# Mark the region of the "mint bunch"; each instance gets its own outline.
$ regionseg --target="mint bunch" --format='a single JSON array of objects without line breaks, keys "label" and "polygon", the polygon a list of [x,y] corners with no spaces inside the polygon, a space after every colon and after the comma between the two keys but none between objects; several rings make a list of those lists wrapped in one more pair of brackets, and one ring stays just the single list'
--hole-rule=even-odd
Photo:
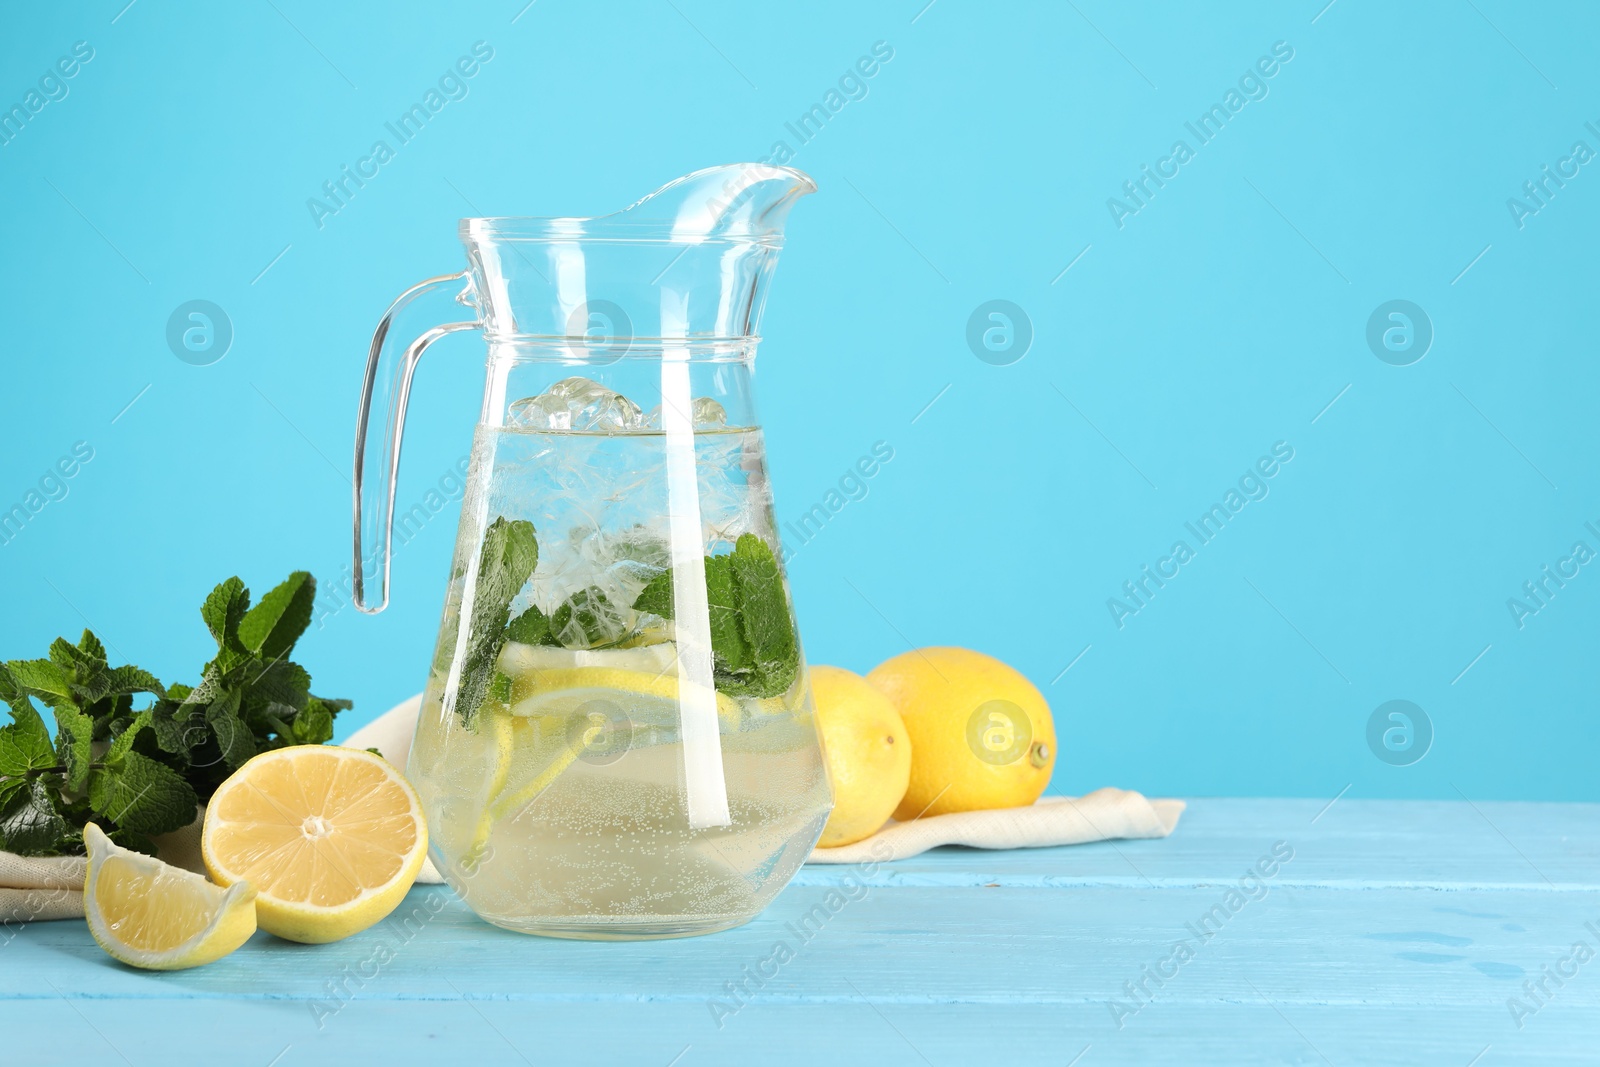
[{"label": "mint bunch", "polygon": [[[57,637],[43,659],[9,661],[0,666],[0,697],[10,708],[12,723],[0,728],[0,849],[28,855],[82,854],[82,827],[92,819],[119,844],[153,853],[152,836],[182,828],[232,771],[258,752],[293,744],[320,744],[332,739],[334,716],[351,702],[311,696],[309,672],[287,658],[311,619],[316,582],[307,572],[295,572],[252,607],[248,590],[236,576],[215,587],[200,612],[217,645],[217,655],[203,667],[199,684],[165,686],[150,673],[130,665],[110,667],[100,639],[86,629],[76,645]],[[57,724],[54,740],[33,701],[51,709]],[[135,696],[149,696],[150,706],[134,711]]]}]

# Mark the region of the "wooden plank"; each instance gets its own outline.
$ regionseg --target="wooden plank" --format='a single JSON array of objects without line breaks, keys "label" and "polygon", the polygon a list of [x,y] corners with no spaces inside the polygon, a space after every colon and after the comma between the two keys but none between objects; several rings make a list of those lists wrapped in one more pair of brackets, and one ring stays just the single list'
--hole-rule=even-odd
[{"label": "wooden plank", "polygon": [[[264,936],[212,967],[163,976],[125,969],[102,955],[80,923],[39,923],[13,931],[0,950],[0,1022],[10,1063],[107,1056],[106,1038],[132,1064],[170,1055],[177,1027],[241,1062],[308,1063],[467,1057],[487,1063],[539,1061],[668,1063],[688,1045],[681,1064],[833,1059],[902,1063],[1067,1063],[1087,1045],[1082,1067],[1103,1063],[1461,1062],[1490,1047],[1481,1064],[1593,1062],[1600,1035],[1600,962],[1589,962],[1558,986],[1543,968],[1570,965],[1576,941],[1600,950],[1600,805],[1382,803],[1344,800],[1323,812],[1326,801],[1197,801],[1172,839],[1002,853],[947,849],[865,872],[846,867],[810,866],[762,917],[738,930],[686,941],[598,944],[525,937],[482,924],[443,887],[417,887],[398,917],[336,946],[296,946]],[[1519,1029],[1507,1002],[1514,996],[1529,1009]]]},{"label": "wooden plank", "polygon": [[[124,968],[107,959],[77,923],[35,924],[8,947],[0,994],[7,998],[114,997],[341,1000],[471,997],[528,1001],[676,1001],[708,1012],[707,1002],[757,973],[783,943],[794,958],[765,965],[778,976],[753,993],[764,1002],[844,1003],[853,999],[849,981],[884,1003],[1097,1003],[1102,1009],[1159,961],[1178,976],[1160,987],[1159,999],[1212,999],[1210,979],[1250,966],[1285,1000],[1311,1004],[1377,1001],[1445,1005],[1491,1005],[1581,939],[1600,938],[1600,895],[1517,892],[1466,895],[1434,890],[1330,890],[1275,887],[1231,913],[1221,889],[864,889],[854,900],[819,887],[792,889],[752,924],[718,936],[680,941],[604,944],[533,938],[485,926],[442,887],[417,888],[407,903],[421,917],[410,927],[390,921],[335,946],[299,947],[262,935],[237,954],[201,970],[162,976]],[[1179,944],[1188,944],[1194,959],[1171,960]]]},{"label": "wooden plank", "polygon": [[1243,997],[1153,1016],[1119,1033],[1107,1029],[1092,1009],[1009,1005],[754,1005],[721,1031],[671,1004],[539,1004],[445,1001],[358,1003],[319,1033],[295,1021],[299,1008],[266,1002],[100,1001],[0,1005],[9,1064],[104,1063],[164,1067],[200,1059],[250,1067],[292,1067],[466,1063],[478,1067],[520,1067],[532,1063],[693,1067],[787,1063],[924,1067],[998,1063],[1010,1067],[1094,1067],[1172,1064],[1229,1067],[1290,1064],[1401,1067],[1437,1064],[1480,1067],[1595,1064],[1595,1001],[1552,1004],[1521,1032],[1489,1026],[1480,1011],[1379,1006],[1310,1009],[1268,1004],[1246,988]]},{"label": "wooden plank", "polygon": [[[1330,806],[1327,800],[1202,799],[1191,801],[1174,835],[1162,841],[1118,841],[1056,849],[997,851],[942,849],[884,867],[881,882],[900,885],[1151,885],[1218,884],[1232,880],[1276,840],[1288,841],[1296,850],[1296,859],[1284,877],[1301,885],[1503,887],[1584,889],[1600,884],[1600,805],[1503,802],[1372,801],[1343,798]],[[802,869],[795,884],[834,885],[841,868],[816,864]]]}]

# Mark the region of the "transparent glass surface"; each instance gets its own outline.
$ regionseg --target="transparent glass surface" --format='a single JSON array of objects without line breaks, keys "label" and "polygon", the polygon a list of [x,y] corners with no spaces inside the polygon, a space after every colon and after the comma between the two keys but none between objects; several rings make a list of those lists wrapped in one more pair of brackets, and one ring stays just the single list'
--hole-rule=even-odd
[{"label": "transparent glass surface", "polygon": [[[664,938],[719,930],[753,918],[791,878],[817,840],[832,802],[782,559],[751,385],[759,316],[791,203],[814,187],[800,172],[746,164],[691,174],[618,214],[592,219],[467,219],[461,228],[470,268],[410,289],[385,318],[372,347],[357,439],[356,551],[369,611],[386,603],[393,482],[412,371],[426,344],[454,329],[481,328],[488,343],[487,377],[443,616],[407,772],[423,799],[435,864],[478,915],[508,928],[563,937]],[[473,322],[447,322],[446,299],[475,310]]]}]

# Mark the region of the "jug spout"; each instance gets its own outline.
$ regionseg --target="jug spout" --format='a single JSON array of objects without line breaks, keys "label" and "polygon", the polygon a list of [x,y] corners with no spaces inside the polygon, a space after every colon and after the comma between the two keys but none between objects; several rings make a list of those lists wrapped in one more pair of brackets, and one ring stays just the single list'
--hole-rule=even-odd
[{"label": "jug spout", "polygon": [[595,222],[626,225],[636,222],[665,228],[673,240],[686,242],[715,237],[756,240],[780,238],[789,210],[799,198],[816,190],[816,183],[807,175],[793,168],[747,163],[706,168],[675,180],[617,213]]},{"label": "jug spout", "polygon": [[[810,176],[792,168],[744,162],[704,169],[674,180],[622,210],[596,217],[472,218],[461,220],[461,234],[471,266],[472,289],[488,339],[516,343],[525,358],[538,358],[540,345],[554,358],[570,362],[650,351],[649,339],[736,340],[756,337],[767,283],[783,244],[784,224],[795,201],[817,189]],[[598,329],[603,343],[593,344]]]}]

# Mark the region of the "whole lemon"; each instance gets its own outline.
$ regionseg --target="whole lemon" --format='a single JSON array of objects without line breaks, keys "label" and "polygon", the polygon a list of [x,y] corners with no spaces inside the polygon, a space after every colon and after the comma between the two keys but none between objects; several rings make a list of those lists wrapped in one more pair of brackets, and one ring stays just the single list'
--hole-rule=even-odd
[{"label": "whole lemon", "polygon": [[1056,756],[1056,740],[1050,707],[1040,692],[1022,674],[993,657],[963,648],[930,646],[890,658],[870,672],[866,680],[884,693],[899,712],[912,741],[911,781],[894,815],[903,821],[927,815],[1031,805],[1041,795],[1050,779]]},{"label": "whole lemon", "polygon": [[865,839],[882,827],[901,800],[911,773],[912,751],[906,728],[893,704],[863,677],[844,669],[828,666],[810,667],[811,688],[836,803],[823,831],[818,847],[836,847]]}]

